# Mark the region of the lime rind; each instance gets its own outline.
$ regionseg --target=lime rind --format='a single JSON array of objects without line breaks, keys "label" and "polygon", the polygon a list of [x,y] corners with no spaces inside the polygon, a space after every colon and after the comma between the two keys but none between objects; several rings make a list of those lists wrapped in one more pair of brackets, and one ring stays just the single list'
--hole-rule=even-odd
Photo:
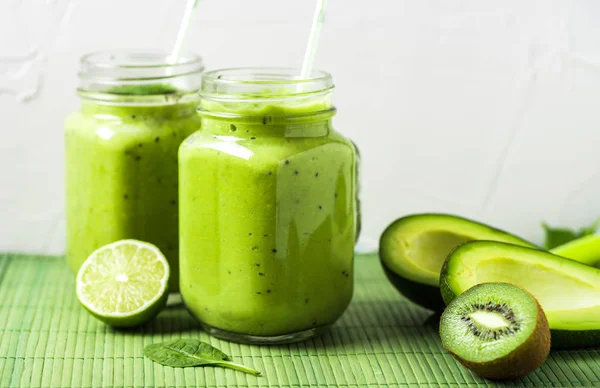
[{"label": "lime rind", "polygon": [[77,277],[77,295],[81,303],[88,311],[101,320],[113,326],[134,326],[145,322],[151,319],[160,312],[166,303],[170,271],[168,263],[158,248],[151,244],[135,240],[121,240],[102,247],[93,252],[80,268]]}]

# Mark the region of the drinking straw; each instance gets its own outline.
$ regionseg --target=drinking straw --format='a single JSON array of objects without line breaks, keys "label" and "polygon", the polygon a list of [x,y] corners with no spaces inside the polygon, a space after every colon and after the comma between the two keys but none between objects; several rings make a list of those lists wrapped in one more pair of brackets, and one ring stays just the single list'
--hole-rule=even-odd
[{"label": "drinking straw", "polygon": [[304,79],[308,78],[311,74],[318,45],[320,35],[325,18],[325,10],[327,2],[326,0],[318,0],[314,15],[310,34],[304,58],[301,74],[301,78]]},{"label": "drinking straw", "polygon": [[186,38],[188,34],[191,19],[195,10],[199,0],[188,0],[186,6],[186,7],[174,46],[171,52],[170,59],[170,63],[176,64],[178,61],[185,43]]}]

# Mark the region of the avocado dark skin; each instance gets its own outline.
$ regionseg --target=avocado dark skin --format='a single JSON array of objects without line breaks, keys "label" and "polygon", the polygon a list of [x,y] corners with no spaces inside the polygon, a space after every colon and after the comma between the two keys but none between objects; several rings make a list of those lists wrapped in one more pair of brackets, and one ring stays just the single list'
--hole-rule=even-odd
[{"label": "avocado dark skin", "polygon": [[435,311],[441,311],[445,308],[445,304],[443,300],[438,287],[431,286],[411,281],[396,274],[388,268],[384,262],[380,259],[385,274],[394,287],[405,297],[415,303],[425,308]]}]

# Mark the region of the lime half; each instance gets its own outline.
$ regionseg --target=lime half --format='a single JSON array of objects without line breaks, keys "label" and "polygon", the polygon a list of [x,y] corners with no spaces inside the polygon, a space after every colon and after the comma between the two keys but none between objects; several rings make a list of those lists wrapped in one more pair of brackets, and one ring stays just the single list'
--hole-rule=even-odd
[{"label": "lime half", "polygon": [[147,322],[156,316],[165,306],[168,294],[167,287],[170,272],[168,263],[163,255],[157,247],[151,244],[135,240],[121,240],[99,248],[88,257],[79,270],[76,283],[76,290],[79,301],[89,312],[105,323],[117,327],[132,327]]}]

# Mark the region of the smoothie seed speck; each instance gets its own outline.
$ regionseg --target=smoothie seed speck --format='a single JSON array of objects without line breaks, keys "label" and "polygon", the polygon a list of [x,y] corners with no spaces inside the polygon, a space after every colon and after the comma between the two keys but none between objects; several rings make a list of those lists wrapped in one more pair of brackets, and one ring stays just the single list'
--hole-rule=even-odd
[{"label": "smoothie seed speck", "polygon": [[338,198],[338,194],[336,192],[334,196],[336,198]]},{"label": "smoothie seed speck", "polygon": [[229,273],[227,274],[231,274],[231,271],[230,270],[226,271]]},{"label": "smoothie seed speck", "polygon": [[315,172],[315,177],[318,177],[319,175],[318,171],[316,174]]},{"label": "smoothie seed speck", "polygon": [[136,119],[136,115],[132,115],[131,117],[132,119]]},{"label": "smoothie seed speck", "polygon": [[322,205],[320,205],[318,206],[319,210],[322,210]]},{"label": "smoothie seed speck", "polygon": [[142,148],[143,146],[142,142],[141,144],[140,142],[138,145],[139,148]]},{"label": "smoothie seed speck", "polygon": [[160,137],[155,137],[154,141],[157,142],[161,141],[160,140]]},{"label": "smoothie seed speck", "polygon": [[208,312],[209,311],[208,307],[204,307],[204,311]]},{"label": "smoothie seed speck", "polygon": [[261,276],[265,276],[265,274],[261,272],[259,272],[258,275]]},{"label": "smoothie seed speck", "polygon": [[170,203],[172,205],[176,205],[177,201],[176,203],[176,200],[171,200]]},{"label": "smoothie seed speck", "polygon": [[277,250],[276,249],[272,249],[273,254],[274,253],[277,253]]},{"label": "smoothie seed speck", "polygon": [[256,137],[252,137],[249,139],[254,140],[256,139]]},{"label": "smoothie seed speck", "polygon": [[128,194],[125,194],[124,197],[124,199],[128,199],[129,198]]},{"label": "smoothie seed speck", "polygon": [[136,156],[136,161],[140,161],[141,160],[141,156],[137,155],[139,156]]},{"label": "smoothie seed speck", "polygon": [[267,123],[267,116],[264,116],[263,119],[263,125],[266,125]]},{"label": "smoothie seed speck", "polygon": [[257,295],[261,295],[263,293],[259,292],[256,292]]},{"label": "smoothie seed speck", "polygon": [[307,297],[305,300],[305,304],[308,304],[309,299]]},{"label": "smoothie seed speck", "polygon": [[269,171],[268,174],[270,177],[272,175],[272,171]]},{"label": "smoothie seed speck", "polygon": [[258,247],[254,246],[252,247],[252,251],[254,251],[258,250]]},{"label": "smoothie seed speck", "polygon": [[260,267],[260,263],[255,263],[256,268],[257,267]]},{"label": "smoothie seed speck", "polygon": [[294,172],[295,175],[298,175],[299,173],[298,169],[297,171],[296,169]]},{"label": "smoothie seed speck", "polygon": [[267,293],[271,293],[271,290],[269,289],[266,290]]},{"label": "smoothie seed speck", "polygon": [[233,133],[234,132],[238,129],[237,128],[234,124],[230,124],[230,129]]},{"label": "smoothie seed speck", "polygon": [[290,164],[290,161],[289,160],[285,160],[285,164],[288,165]]}]

